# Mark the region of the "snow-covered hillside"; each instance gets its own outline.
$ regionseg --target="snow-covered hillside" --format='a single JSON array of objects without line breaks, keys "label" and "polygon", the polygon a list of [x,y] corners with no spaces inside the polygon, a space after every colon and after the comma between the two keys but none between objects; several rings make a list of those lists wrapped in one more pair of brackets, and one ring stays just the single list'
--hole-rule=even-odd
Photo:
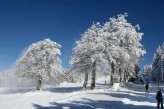
[{"label": "snow-covered hillside", "polygon": [[155,84],[151,84],[150,87],[150,93],[149,95],[145,95],[144,88],[144,86],[140,85],[125,85],[125,87],[120,88],[118,84],[117,84],[112,88],[108,88],[108,85],[104,83],[106,79],[102,78],[97,81],[96,88],[95,90],[85,89],[82,88],[82,83],[63,83],[59,86],[54,87],[50,86],[44,86],[43,90],[41,92],[39,91],[35,91],[35,88],[27,88],[29,89],[24,88],[12,89],[0,88],[0,109],[53,109],[104,109],[154,109],[156,108],[156,104],[155,93],[157,88],[156,88]]}]

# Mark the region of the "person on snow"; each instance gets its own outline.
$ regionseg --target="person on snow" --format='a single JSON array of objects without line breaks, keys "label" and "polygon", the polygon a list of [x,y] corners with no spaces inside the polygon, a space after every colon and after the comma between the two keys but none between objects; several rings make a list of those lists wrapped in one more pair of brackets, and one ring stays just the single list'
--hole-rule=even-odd
[{"label": "person on snow", "polygon": [[145,95],[146,93],[149,94],[149,90],[147,89],[149,89],[149,85],[147,83],[145,86]]},{"label": "person on snow", "polygon": [[162,90],[159,88],[156,95],[157,103],[157,108],[159,109],[159,108],[161,104],[161,109],[163,109],[163,101]]}]

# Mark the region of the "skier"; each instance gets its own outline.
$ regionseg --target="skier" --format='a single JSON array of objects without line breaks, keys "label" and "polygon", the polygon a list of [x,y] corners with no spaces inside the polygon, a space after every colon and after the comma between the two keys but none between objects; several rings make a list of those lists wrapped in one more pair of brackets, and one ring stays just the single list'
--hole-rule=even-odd
[{"label": "skier", "polygon": [[161,89],[159,88],[156,95],[157,103],[157,108],[159,109],[160,103],[161,105],[161,109],[163,109],[163,98]]},{"label": "skier", "polygon": [[145,94],[148,93],[149,95],[149,91],[148,88],[149,90],[149,85],[147,83],[145,86]]}]

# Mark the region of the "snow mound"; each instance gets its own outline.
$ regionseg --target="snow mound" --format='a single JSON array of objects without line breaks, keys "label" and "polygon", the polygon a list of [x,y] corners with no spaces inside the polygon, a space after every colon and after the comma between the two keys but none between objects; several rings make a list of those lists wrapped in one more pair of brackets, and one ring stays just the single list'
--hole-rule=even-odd
[{"label": "snow mound", "polygon": [[123,83],[114,83],[112,87],[112,89],[117,90],[115,91],[119,91],[125,87]]},{"label": "snow mound", "polygon": [[130,104],[130,99],[125,98],[122,100],[124,104]]}]

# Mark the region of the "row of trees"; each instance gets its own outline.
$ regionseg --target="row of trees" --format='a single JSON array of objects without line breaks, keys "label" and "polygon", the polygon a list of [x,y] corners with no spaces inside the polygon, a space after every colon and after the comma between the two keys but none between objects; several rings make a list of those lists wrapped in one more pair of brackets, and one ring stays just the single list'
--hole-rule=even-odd
[{"label": "row of trees", "polygon": [[113,82],[121,82],[126,80],[131,77],[136,75],[136,72],[138,72],[138,68],[139,58],[140,56],[145,54],[146,51],[140,42],[142,38],[143,33],[138,32],[137,30],[139,30],[139,25],[133,26],[126,21],[127,14],[123,14],[125,15],[120,15],[119,14],[117,18],[110,18],[110,21],[106,22],[103,26],[99,23],[93,24],[83,35],[82,33],[82,38],[78,41],[76,42],[77,46],[73,49],[73,54],[70,61],[71,67],[71,71],[79,73],[77,72],[83,73],[85,74],[85,78],[83,86],[86,87],[88,80],[88,76],[90,72],[91,74],[91,89],[95,89],[96,71],[97,67],[101,67],[102,64],[107,70],[110,66],[110,70],[111,69],[109,73],[110,76],[109,81],[110,79],[110,84],[113,85]]},{"label": "row of trees", "polygon": [[110,18],[110,20],[103,25],[99,23],[94,23],[82,36],[80,40],[76,41],[76,45],[73,51],[70,61],[70,69],[64,70],[62,69],[61,62],[60,57],[59,59],[61,45],[48,39],[43,40],[33,44],[29,46],[25,53],[17,60],[16,64],[16,68],[15,72],[18,77],[23,77],[30,78],[31,80],[36,82],[36,89],[40,91],[41,87],[42,81],[50,81],[55,83],[59,83],[65,80],[69,81],[73,81],[77,77],[80,75],[84,75],[84,82],[83,86],[86,88],[88,81],[89,74],[91,77],[91,89],[95,89],[96,76],[97,72],[104,74],[109,75],[110,84],[113,85],[114,82],[120,82],[128,80],[131,77],[135,76],[138,71],[138,65],[140,56],[145,54],[145,50],[140,42],[142,38],[143,33],[138,32],[139,28],[139,25],[133,26],[127,22],[126,17],[129,16],[125,13],[124,15],[119,15],[116,17]]},{"label": "row of trees", "polygon": [[164,42],[163,45],[158,47],[156,53],[154,55],[152,65],[147,66],[143,67],[145,68],[143,72],[144,77],[150,79],[154,81],[164,81]]}]

